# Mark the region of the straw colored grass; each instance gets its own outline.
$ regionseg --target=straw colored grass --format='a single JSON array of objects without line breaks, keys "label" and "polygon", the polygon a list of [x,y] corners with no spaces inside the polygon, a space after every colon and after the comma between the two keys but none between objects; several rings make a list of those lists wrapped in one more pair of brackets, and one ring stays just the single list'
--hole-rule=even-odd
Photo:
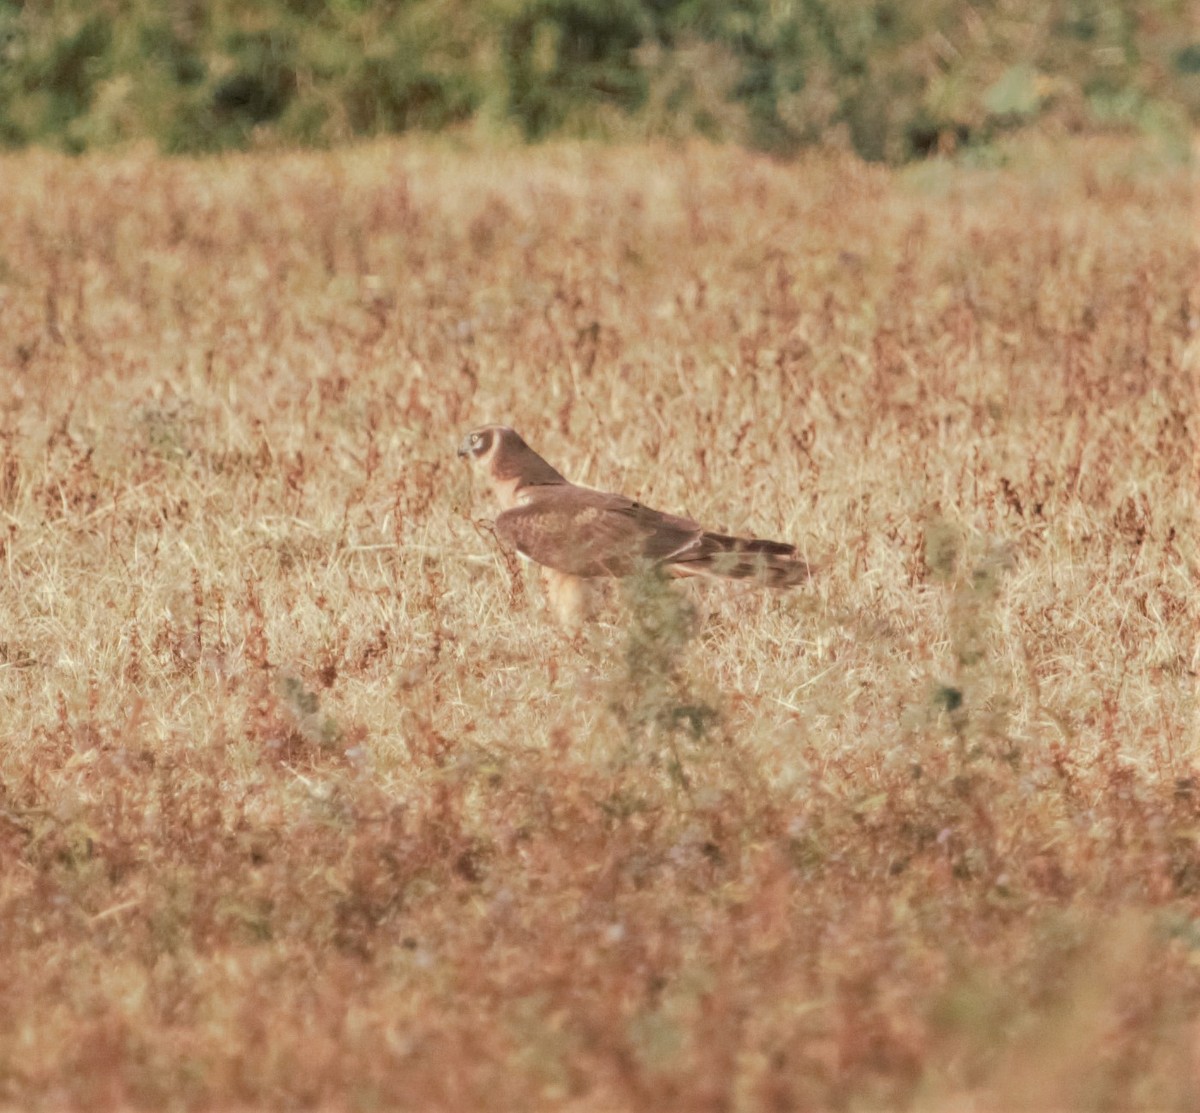
[{"label": "straw colored grass", "polygon": [[[1130,143],[1026,141],[997,169],[933,163],[895,172],[836,157],[786,163],[710,146],[475,150],[430,143],[186,163],[134,152],[72,161],[36,153],[3,157],[0,289],[0,1101],[26,1107],[780,1110],[1196,1107],[1200,1091],[1200,784],[1196,684],[1196,260],[1190,172]],[[794,541],[821,567],[811,586],[783,595],[718,584],[614,589],[586,638],[573,643],[552,625],[536,579],[497,547],[485,524],[493,511],[452,451],[465,428],[510,422],[565,475],[725,529]]]}]

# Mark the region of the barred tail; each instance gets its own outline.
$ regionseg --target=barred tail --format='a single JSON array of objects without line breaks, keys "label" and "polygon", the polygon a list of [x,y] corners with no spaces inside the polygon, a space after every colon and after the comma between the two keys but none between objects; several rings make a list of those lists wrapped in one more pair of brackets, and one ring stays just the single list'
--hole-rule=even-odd
[{"label": "barred tail", "polygon": [[813,571],[794,545],[768,540],[733,537],[705,531],[693,546],[669,563],[670,571],[677,576],[707,576],[734,579],[750,579],[773,588],[787,588],[806,581]]}]

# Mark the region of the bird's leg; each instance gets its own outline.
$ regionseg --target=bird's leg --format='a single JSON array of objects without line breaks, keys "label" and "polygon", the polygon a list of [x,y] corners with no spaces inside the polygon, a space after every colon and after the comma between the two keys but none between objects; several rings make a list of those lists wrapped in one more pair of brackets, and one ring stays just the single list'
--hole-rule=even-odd
[{"label": "bird's leg", "polygon": [[588,615],[588,595],[586,582],[582,578],[570,575],[548,567],[543,567],[542,572],[550,605],[558,621],[568,632],[578,633]]}]

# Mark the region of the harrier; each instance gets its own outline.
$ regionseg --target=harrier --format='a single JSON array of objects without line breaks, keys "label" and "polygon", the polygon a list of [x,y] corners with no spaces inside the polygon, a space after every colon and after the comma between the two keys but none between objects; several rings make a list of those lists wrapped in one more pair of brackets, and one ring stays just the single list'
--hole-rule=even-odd
[{"label": "harrier", "polygon": [[497,534],[524,556],[541,565],[553,609],[564,626],[577,627],[585,615],[585,580],[601,576],[622,577],[656,566],[675,576],[702,576],[753,580],[780,589],[807,580],[811,570],[793,545],[775,541],[735,537],[708,531],[692,520],[659,512],[621,495],[590,489],[571,483],[531,449],[511,427],[490,424],[469,432],[458,448],[458,456],[468,458],[489,481],[502,511],[494,522]]}]

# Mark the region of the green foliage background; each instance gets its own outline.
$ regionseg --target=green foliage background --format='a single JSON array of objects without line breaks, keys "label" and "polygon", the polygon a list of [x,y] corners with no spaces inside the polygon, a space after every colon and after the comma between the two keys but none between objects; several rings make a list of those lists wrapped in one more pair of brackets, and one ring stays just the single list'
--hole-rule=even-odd
[{"label": "green foliage background", "polygon": [[773,0],[211,0],[0,0],[0,144],[41,143],[76,151],[148,138],[170,153],[212,151],[254,144],[328,145],[361,136],[468,125],[534,139],[560,134],[623,138],[697,133],[783,152],[817,140],[850,146],[867,158],[900,161],[937,149],[983,144],[1004,129],[1044,119],[1068,130],[1131,128],[1182,138],[1200,115],[1200,5],[1188,0]]}]

